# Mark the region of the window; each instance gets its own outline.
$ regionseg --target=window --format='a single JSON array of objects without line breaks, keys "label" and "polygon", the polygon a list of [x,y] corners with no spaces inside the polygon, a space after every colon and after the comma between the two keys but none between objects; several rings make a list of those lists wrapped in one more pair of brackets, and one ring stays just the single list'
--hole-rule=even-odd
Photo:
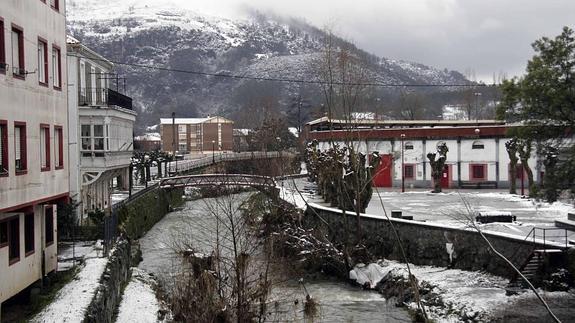
[{"label": "window", "polygon": [[409,142],[405,143],[404,149],[407,150],[413,150],[414,148],[414,146],[412,142]]},{"label": "window", "polygon": [[63,128],[60,126],[55,126],[54,129],[54,138],[55,146],[54,144],[55,152],[55,158],[56,160],[55,169],[63,169],[64,167],[64,162],[63,141]]},{"label": "window", "polygon": [[4,29],[4,23],[1,17],[0,20],[0,30],[3,32],[0,32],[0,73],[4,74],[6,70],[6,61],[5,50]]},{"label": "window", "polygon": [[52,69],[53,83],[53,87],[56,89],[61,89],[61,59],[60,50],[57,46],[53,46],[52,51]]},{"label": "window", "polygon": [[24,239],[25,251],[25,255],[28,256],[34,253],[34,213],[28,213],[30,214],[25,214],[24,223]]},{"label": "window", "polygon": [[14,25],[13,24],[11,33],[12,43],[12,71],[13,75],[17,78],[23,79],[26,74],[25,70],[24,53],[24,44],[23,29]]},{"label": "window", "polygon": [[91,134],[91,125],[81,125],[81,132],[82,150],[92,151]]},{"label": "window", "polygon": [[487,176],[486,175],[486,165],[482,164],[480,165],[474,164],[470,166],[471,170],[471,179],[474,180],[485,180]]},{"label": "window", "polygon": [[414,179],[415,177],[415,165],[404,165],[404,178],[407,179]]},{"label": "window", "polygon": [[51,8],[52,8],[57,11],[59,10],[59,0],[50,0],[50,4]]},{"label": "window", "polygon": [[87,104],[86,91],[86,69],[85,62],[81,60],[80,63],[80,86],[79,84],[80,92],[80,100],[79,104],[81,105],[85,105]]},{"label": "window", "polygon": [[104,132],[104,125],[94,125],[94,150],[101,151],[105,150],[104,149],[104,137],[105,139]]},{"label": "window", "polygon": [[479,141],[476,141],[472,143],[472,149],[484,149],[484,146],[483,142]]},{"label": "window", "polygon": [[0,176],[7,176],[9,168],[8,165],[8,132],[7,134],[8,129],[6,121],[0,120]]},{"label": "window", "polygon": [[41,171],[46,171],[50,170],[50,128],[48,125],[42,124],[40,126],[40,153],[41,167]]},{"label": "window", "polygon": [[54,223],[53,208],[51,207],[46,207],[45,210],[45,242],[46,246],[52,245],[54,242]]},{"label": "window", "polygon": [[6,221],[0,221],[0,248],[6,247],[8,244],[8,222]]},{"label": "window", "polygon": [[8,243],[9,253],[8,251],[9,257],[9,263],[10,265],[19,261],[20,259],[20,242],[19,221],[19,217],[14,217],[8,221]]},{"label": "window", "polygon": [[38,80],[41,85],[48,85],[48,51],[47,44],[45,40],[39,39],[38,42],[38,69],[37,74],[38,76]]},{"label": "window", "polygon": [[15,162],[15,169],[17,175],[21,174],[25,174],[27,169],[27,148],[26,131],[26,127],[25,123],[21,122],[15,122],[14,133],[14,138],[15,156],[14,154]]}]

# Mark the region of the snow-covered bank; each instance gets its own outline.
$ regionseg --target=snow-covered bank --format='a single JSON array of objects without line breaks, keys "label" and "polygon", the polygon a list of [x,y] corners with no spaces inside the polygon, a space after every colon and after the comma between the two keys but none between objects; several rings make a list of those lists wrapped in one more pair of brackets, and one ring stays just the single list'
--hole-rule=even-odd
[{"label": "snow-covered bank", "polygon": [[[504,278],[481,272],[475,272],[429,266],[419,266],[410,264],[411,271],[418,281],[422,301],[430,318],[439,322],[452,322],[464,320],[485,321],[490,321],[501,318],[506,308],[512,308],[519,304],[523,303],[527,300],[531,301],[530,307],[544,307],[534,299],[534,293],[527,291],[519,295],[507,296],[505,290],[508,280]],[[416,310],[417,306],[411,294],[406,264],[386,260],[366,265],[360,264],[350,271],[350,279],[367,288],[374,289],[385,295],[398,298],[398,303],[402,303],[411,309]],[[573,293],[559,292],[542,292],[546,298],[575,300]]]},{"label": "snow-covered bank", "polygon": [[95,292],[99,285],[100,279],[106,267],[108,258],[99,258],[97,251],[93,251],[85,257],[84,266],[72,281],[62,288],[57,295],[54,301],[38,314],[31,322],[80,322],[84,320],[86,310],[90,304]]},{"label": "snow-covered bank", "polygon": [[[504,287],[507,283],[506,279],[489,274],[428,266],[420,266],[410,265],[412,273],[418,280],[424,304],[430,318],[439,321],[456,321],[462,319],[488,320],[499,307],[508,303],[511,298],[506,296]],[[376,264],[359,265],[350,272],[350,278],[354,280],[359,284],[366,287],[368,286],[379,291],[384,294],[388,294],[388,289],[394,289],[396,284],[403,284],[407,282],[408,276],[406,265],[395,261],[381,261]],[[418,308],[413,299],[404,297],[401,301],[407,301],[407,306],[413,309]],[[401,295],[391,295],[397,297]]]},{"label": "snow-covered bank", "polygon": [[120,304],[118,316],[116,321],[120,323],[125,322],[137,322],[141,323],[154,322],[163,322],[165,318],[161,313],[161,307],[157,299],[153,286],[155,283],[152,277],[144,271],[137,268],[133,268],[131,281],[125,288],[121,304]]}]

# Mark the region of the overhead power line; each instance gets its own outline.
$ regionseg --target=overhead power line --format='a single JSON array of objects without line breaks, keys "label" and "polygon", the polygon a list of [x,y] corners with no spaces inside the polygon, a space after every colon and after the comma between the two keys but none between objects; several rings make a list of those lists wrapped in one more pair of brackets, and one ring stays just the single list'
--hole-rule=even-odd
[{"label": "overhead power line", "polygon": [[[484,84],[412,84],[390,83],[364,82],[333,82],[318,80],[295,79],[285,78],[248,76],[244,75],[227,74],[213,73],[189,70],[171,68],[155,65],[150,65],[122,62],[113,60],[105,59],[90,58],[90,60],[106,62],[110,62],[116,65],[128,66],[133,67],[154,70],[176,73],[189,74],[194,75],[214,77],[234,79],[239,79],[274,82],[307,84],[324,85],[351,86],[384,87],[469,87],[487,86]],[[81,57],[77,55],[67,54],[71,57]]]}]

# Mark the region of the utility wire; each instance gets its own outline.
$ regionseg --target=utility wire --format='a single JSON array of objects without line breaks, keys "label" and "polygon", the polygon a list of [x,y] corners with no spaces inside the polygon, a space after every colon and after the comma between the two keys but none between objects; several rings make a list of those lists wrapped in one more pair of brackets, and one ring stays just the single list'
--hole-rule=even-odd
[{"label": "utility wire", "polygon": [[[223,74],[171,68],[155,65],[150,65],[130,63],[106,59],[89,58],[91,60],[96,61],[109,62],[118,65],[169,72],[204,76],[225,78],[234,79],[243,79],[261,81],[305,84],[327,85],[348,86],[386,87],[460,87],[482,87],[487,86],[484,84],[411,84],[389,83],[366,82],[362,83],[346,82],[333,82],[317,80],[313,80],[267,77],[261,77],[240,75],[228,74]],[[68,54],[69,57],[82,57],[74,54]]]}]

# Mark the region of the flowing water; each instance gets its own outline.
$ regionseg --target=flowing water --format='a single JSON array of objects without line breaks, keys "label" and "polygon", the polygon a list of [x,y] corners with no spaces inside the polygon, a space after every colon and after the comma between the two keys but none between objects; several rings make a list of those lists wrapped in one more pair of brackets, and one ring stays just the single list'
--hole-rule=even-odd
[{"label": "flowing water", "polygon": [[[375,292],[366,291],[343,282],[332,280],[322,280],[306,281],[304,285],[295,280],[291,279],[280,284],[274,285],[270,298],[278,301],[272,301],[270,306],[276,314],[269,320],[276,322],[301,322],[303,315],[303,303],[307,291],[319,304],[318,317],[314,322],[407,322],[411,321],[409,316],[405,310],[395,307],[392,302],[387,303],[381,295]],[[178,257],[174,253],[174,246],[181,248],[187,241],[200,248],[202,252],[209,253],[212,247],[213,238],[215,234],[215,221],[208,209],[208,205],[213,205],[215,199],[203,199],[187,202],[183,209],[168,214],[149,231],[140,241],[143,259],[138,267],[156,275],[160,279],[169,277],[180,269]],[[251,193],[234,194],[233,207],[237,207],[241,202],[249,197]]]}]

